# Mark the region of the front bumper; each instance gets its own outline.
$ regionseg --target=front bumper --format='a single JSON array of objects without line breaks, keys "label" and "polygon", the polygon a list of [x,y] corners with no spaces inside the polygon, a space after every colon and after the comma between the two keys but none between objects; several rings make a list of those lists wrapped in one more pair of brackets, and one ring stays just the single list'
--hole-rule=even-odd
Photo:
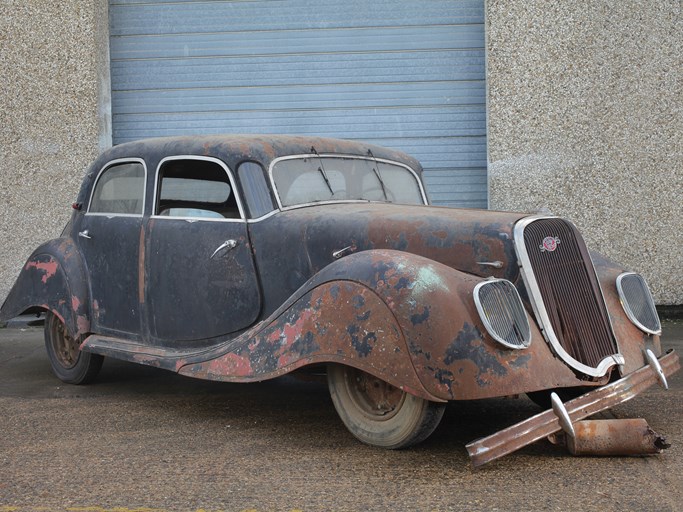
[{"label": "front bumper", "polygon": [[[561,420],[552,408],[487,437],[471,442],[466,446],[473,465],[476,467],[504,456],[536,441],[556,433],[563,429]],[[572,423],[627,401],[649,388],[660,380],[657,369],[651,365],[647,365],[613,383],[596,389],[565,403],[564,406]],[[668,377],[680,369],[680,362],[677,354],[672,349],[658,360],[663,374]]]}]

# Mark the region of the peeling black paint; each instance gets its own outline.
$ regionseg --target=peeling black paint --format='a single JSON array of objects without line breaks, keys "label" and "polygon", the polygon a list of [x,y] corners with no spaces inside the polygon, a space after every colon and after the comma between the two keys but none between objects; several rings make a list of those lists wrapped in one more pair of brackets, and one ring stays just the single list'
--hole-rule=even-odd
[{"label": "peeling black paint", "polygon": [[368,320],[371,314],[371,312],[372,311],[368,310],[362,314],[356,315],[356,320],[360,322],[367,320]]},{"label": "peeling black paint", "polygon": [[406,277],[401,277],[398,282],[394,287],[394,289],[398,291],[406,288],[411,289],[413,288],[414,284],[415,283]]},{"label": "peeling black paint", "polygon": [[459,360],[466,360],[472,362],[478,367],[477,382],[480,386],[485,387],[491,384],[483,376],[490,374],[500,377],[505,377],[508,373],[507,369],[496,356],[486,350],[483,345],[482,338],[482,334],[477,327],[469,323],[465,323],[463,328],[455,339],[448,347],[444,358],[444,362],[449,365]]},{"label": "peeling black paint", "polygon": [[314,334],[309,330],[303,337],[299,337],[291,346],[292,350],[300,354],[300,356],[305,356],[313,353],[320,350],[320,346],[315,342],[315,338]]},{"label": "peeling black paint", "polygon": [[351,344],[361,358],[366,357],[371,353],[374,345],[369,342],[376,343],[376,337],[375,333],[369,333],[364,336],[362,340],[358,336],[360,330],[359,326],[352,324],[347,327],[347,331],[351,337]]},{"label": "peeling black paint", "polygon": [[352,299],[353,305],[355,309],[359,309],[365,306],[365,299],[360,295],[355,295]]},{"label": "peeling black paint", "polygon": [[424,322],[428,320],[430,314],[430,310],[429,306],[424,306],[424,311],[420,314],[415,314],[411,315],[410,319],[413,326],[421,324]]},{"label": "peeling black paint", "polygon": [[436,369],[434,376],[439,383],[448,387],[449,393],[453,397],[452,385],[455,379],[454,375],[451,371],[443,369]]}]

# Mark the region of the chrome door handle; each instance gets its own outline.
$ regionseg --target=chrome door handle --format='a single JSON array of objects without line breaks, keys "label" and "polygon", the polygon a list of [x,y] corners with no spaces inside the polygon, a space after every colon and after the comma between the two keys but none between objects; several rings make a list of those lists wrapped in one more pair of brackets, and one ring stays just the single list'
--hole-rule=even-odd
[{"label": "chrome door handle", "polygon": [[216,249],[211,256],[210,259],[213,259],[219,252],[224,251],[226,253],[231,250],[235,248],[238,244],[237,240],[231,239],[226,241],[217,248]]},{"label": "chrome door handle", "polygon": [[78,236],[82,238],[88,239],[92,239],[92,238],[89,234],[89,232],[86,228],[86,230],[78,232]]},{"label": "chrome door handle", "polygon": [[354,252],[357,250],[355,243],[351,245],[335,251],[331,254],[334,259],[338,259]]}]

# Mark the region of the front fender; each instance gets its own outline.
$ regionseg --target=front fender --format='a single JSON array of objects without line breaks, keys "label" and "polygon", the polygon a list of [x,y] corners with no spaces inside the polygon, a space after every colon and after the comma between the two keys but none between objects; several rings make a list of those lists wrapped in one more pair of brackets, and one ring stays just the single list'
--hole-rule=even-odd
[{"label": "front fender", "polygon": [[338,279],[345,275],[375,291],[392,312],[403,334],[414,369],[424,388],[431,394],[445,400],[489,398],[545,389],[585,385],[564,363],[553,355],[533,319],[529,316],[533,340],[529,347],[521,350],[511,349],[500,345],[488,334],[477,312],[473,297],[473,288],[484,280],[423,257],[408,253],[390,250],[373,250],[351,255],[324,269],[314,280]]},{"label": "front fender", "polygon": [[628,271],[624,267],[593,251],[591,255],[601,287],[616,339],[620,354],[624,357],[625,364],[620,367],[621,374],[626,375],[640,368],[644,365],[643,353],[649,348],[658,357],[662,355],[660,336],[649,334],[642,331],[630,320],[624,311],[616,284],[618,275]]},{"label": "front fender", "polygon": [[290,300],[267,320],[211,354],[198,359],[179,361],[176,370],[185,375],[232,382],[264,380],[313,363],[338,362],[359,368],[415,395],[435,401],[492,397],[556,387],[576,386],[582,384],[568,368],[554,357],[534,325],[532,345],[526,350],[512,350],[497,344],[486,332],[480,320],[472,298],[472,290],[482,279],[456,270],[420,256],[394,250],[370,250],[351,255],[329,265],[305,284]]},{"label": "front fender", "polygon": [[73,241],[69,238],[59,238],[44,243],[33,252],[23,267],[15,283],[0,310],[0,322],[4,322],[26,312],[41,310],[49,310],[61,319],[72,336],[79,337],[90,331],[89,296],[82,259]]},{"label": "front fender", "polygon": [[427,391],[415,374],[401,330],[387,305],[370,289],[362,284],[348,280],[334,280],[309,286],[266,321],[220,348],[193,360],[180,360],[176,366],[179,373],[192,377],[233,382],[246,382],[270,379],[307,365],[334,362],[356,367],[412,394],[433,401],[443,401]]}]

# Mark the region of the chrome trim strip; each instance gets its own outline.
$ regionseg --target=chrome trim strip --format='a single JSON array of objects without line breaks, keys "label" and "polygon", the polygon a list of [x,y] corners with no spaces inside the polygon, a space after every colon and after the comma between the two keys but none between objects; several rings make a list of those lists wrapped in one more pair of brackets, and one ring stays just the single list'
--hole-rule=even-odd
[{"label": "chrome trim strip", "polygon": [[260,222],[269,218],[273,216],[281,210],[275,209],[260,217],[253,219],[248,219],[247,221],[249,224],[256,223]]},{"label": "chrome trim strip", "polygon": [[617,277],[616,283],[621,305],[630,321],[641,330],[647,333],[655,335],[661,335],[661,320],[660,322],[660,330],[652,330],[643,325],[637,318],[633,312],[625,296],[623,289],[622,279],[630,275],[637,275],[642,279],[645,284],[645,289],[647,292],[650,300],[654,307],[654,301],[648,286],[641,274],[634,272],[624,272]]},{"label": "chrome trim strip", "polygon": [[[594,368],[588,366],[575,359],[563,349],[554,330],[543,301],[542,295],[539,286],[532,269],[530,259],[524,243],[524,231],[526,226],[537,220],[559,218],[551,215],[533,215],[520,220],[514,225],[513,236],[513,242],[519,262],[520,272],[529,295],[530,301],[540,328],[546,340],[558,356],[571,367],[593,377],[603,377],[612,366],[625,364],[625,360],[622,354],[614,354],[606,357]],[[610,328],[615,339],[611,318],[608,310],[608,317]],[[606,303],[600,287],[602,303]],[[591,258],[590,263],[595,273],[595,268]],[[561,220],[568,222],[565,218]]]},{"label": "chrome trim strip", "polygon": [[244,219],[215,218],[207,217],[195,217],[173,216],[152,215],[149,219],[168,220],[173,220],[182,221],[190,223],[206,221],[225,223],[239,223],[244,224],[246,223]]},{"label": "chrome trim strip", "polygon": [[[525,349],[529,347],[531,343],[531,330],[527,314],[522,302],[519,294],[513,283],[504,279],[488,279],[477,284],[474,288],[472,292],[476,308],[483,323],[488,333],[498,342],[507,348],[516,349]],[[493,327],[484,311],[479,295],[479,291],[482,287],[494,282],[505,282],[509,284],[511,289],[515,292],[517,299],[524,314],[524,318],[526,322],[526,328],[530,338],[522,345],[516,345],[509,343],[498,335]]]},{"label": "chrome trim strip", "polygon": [[[142,158],[119,158],[110,161],[103,165],[93,182],[93,185],[90,191],[90,194],[85,215],[94,215],[112,217],[143,217],[145,212],[148,174],[146,163]],[[120,214],[116,213],[94,212],[89,211],[92,202],[92,198],[100,178],[104,171],[115,165],[123,164],[124,163],[138,163],[142,164],[144,172],[143,189],[143,197],[142,214]]]},{"label": "chrome trim strip", "polygon": [[[220,222],[245,222],[246,218],[239,193],[235,185],[235,181],[231,171],[223,161],[217,158],[204,156],[192,155],[174,155],[163,158],[158,164],[155,174],[153,208],[151,218],[159,219],[162,218],[197,220]],[[166,162],[175,160],[196,160],[212,162],[217,164],[224,169],[229,179],[230,185],[235,196],[240,215],[240,219],[226,219],[204,218],[175,216],[171,217],[167,216],[162,216],[154,214],[157,204],[158,196],[159,172],[162,166]]]},{"label": "chrome trim strip", "polygon": [[368,203],[372,202],[385,203],[381,201],[357,200],[327,201],[293,205],[284,207],[282,204],[278,189],[275,184],[272,171],[275,164],[281,161],[297,159],[322,158],[357,159],[357,160],[374,161],[380,162],[405,168],[414,176],[419,188],[424,205],[429,205],[427,197],[422,181],[419,176],[412,168],[405,164],[395,161],[379,158],[372,158],[363,156],[334,153],[328,153],[318,154],[310,153],[308,154],[289,155],[277,158],[271,161],[268,171],[269,178],[279,209],[284,211],[310,205],[328,204],[357,202],[362,203]]}]

